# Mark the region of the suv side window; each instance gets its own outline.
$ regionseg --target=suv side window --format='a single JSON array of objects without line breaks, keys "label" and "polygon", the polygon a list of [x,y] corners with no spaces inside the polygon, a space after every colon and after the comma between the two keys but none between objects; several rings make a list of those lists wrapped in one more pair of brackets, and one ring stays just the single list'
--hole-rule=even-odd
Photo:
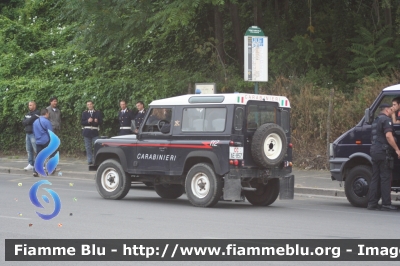
[{"label": "suv side window", "polygon": [[247,120],[247,129],[250,130],[255,130],[260,126],[263,124],[268,123],[276,123],[276,109],[274,106],[262,105],[249,105],[248,109]]},{"label": "suv side window", "polygon": [[281,113],[281,125],[285,132],[286,133],[288,133],[290,128],[290,119],[289,112],[286,110],[282,110]]},{"label": "suv side window", "polygon": [[201,132],[203,131],[222,132],[225,130],[226,114],[226,108],[195,108],[190,107],[190,108],[183,108],[182,127],[182,132]]},{"label": "suv side window", "polygon": [[237,107],[235,110],[234,128],[234,129],[239,131],[242,130],[243,124],[244,113],[244,109],[241,107]]},{"label": "suv side window", "polygon": [[[142,132],[160,132],[160,126],[161,128],[169,126],[171,122],[172,110],[171,108],[152,108],[143,128]],[[165,122],[160,122],[160,121],[164,121]]]}]

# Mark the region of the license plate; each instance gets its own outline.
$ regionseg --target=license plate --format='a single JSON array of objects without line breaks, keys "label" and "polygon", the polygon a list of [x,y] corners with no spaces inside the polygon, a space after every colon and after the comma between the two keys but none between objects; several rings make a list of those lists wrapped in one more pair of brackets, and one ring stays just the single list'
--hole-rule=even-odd
[{"label": "license plate", "polygon": [[229,158],[230,159],[241,159],[242,161],[243,157],[243,147],[229,147],[229,153],[230,151]]}]

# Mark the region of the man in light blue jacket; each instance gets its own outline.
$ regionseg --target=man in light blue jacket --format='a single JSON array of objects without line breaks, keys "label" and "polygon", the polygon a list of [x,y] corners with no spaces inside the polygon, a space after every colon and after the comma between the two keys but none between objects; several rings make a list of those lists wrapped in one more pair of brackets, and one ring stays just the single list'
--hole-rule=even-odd
[{"label": "man in light blue jacket", "polygon": [[[50,141],[50,139],[48,131],[49,130],[53,131],[53,128],[51,123],[49,120],[49,113],[47,109],[42,109],[40,113],[41,116],[37,119],[35,121],[33,124],[33,130],[35,137],[36,142],[37,154],[39,154],[43,149],[47,147]],[[37,177],[38,173],[33,168],[33,176]]]}]

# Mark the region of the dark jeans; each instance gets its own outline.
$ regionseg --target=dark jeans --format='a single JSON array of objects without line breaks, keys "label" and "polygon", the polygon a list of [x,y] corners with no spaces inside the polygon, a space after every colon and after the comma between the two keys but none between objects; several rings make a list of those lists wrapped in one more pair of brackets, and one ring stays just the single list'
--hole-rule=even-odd
[{"label": "dark jeans", "polygon": [[382,197],[382,205],[391,205],[391,180],[392,170],[390,170],[385,160],[373,160],[372,171],[372,178],[371,183],[369,187],[368,200],[368,206],[372,206],[378,204],[379,199]]},{"label": "dark jeans", "polygon": [[[48,146],[49,142],[45,143],[47,144],[36,144],[36,146],[37,154],[38,154],[44,149]],[[35,167],[33,170],[34,173],[36,173]]]},{"label": "dark jeans", "polygon": [[97,136],[95,137],[90,138],[88,137],[84,137],[85,148],[86,150],[87,159],[88,163],[90,163],[94,162],[93,159],[93,145],[95,141],[100,137]]}]

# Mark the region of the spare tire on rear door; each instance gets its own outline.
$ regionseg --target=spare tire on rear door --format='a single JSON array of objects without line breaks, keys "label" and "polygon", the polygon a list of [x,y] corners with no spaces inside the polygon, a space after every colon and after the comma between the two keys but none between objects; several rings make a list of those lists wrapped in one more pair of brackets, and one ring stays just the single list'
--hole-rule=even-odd
[{"label": "spare tire on rear door", "polygon": [[265,167],[269,167],[274,166],[280,163],[283,159],[287,150],[287,141],[285,133],[283,129],[279,125],[271,123],[267,123],[260,126],[253,135],[251,147],[251,151],[253,159],[259,166]]}]

